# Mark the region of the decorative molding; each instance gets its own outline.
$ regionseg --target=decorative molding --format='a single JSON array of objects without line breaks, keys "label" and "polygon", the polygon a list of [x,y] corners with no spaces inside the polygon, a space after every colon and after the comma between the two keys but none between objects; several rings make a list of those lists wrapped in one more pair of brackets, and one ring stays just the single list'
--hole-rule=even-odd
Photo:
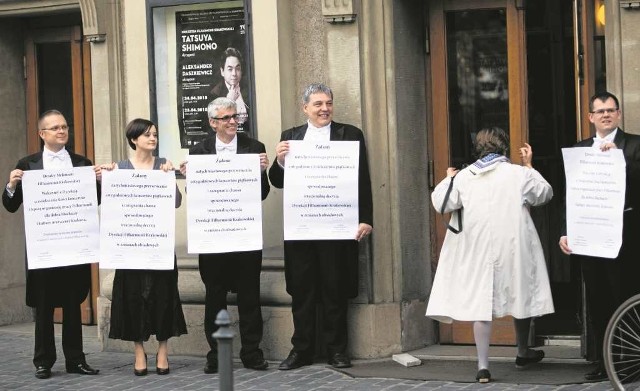
[{"label": "decorative molding", "polygon": [[106,41],[106,34],[96,34],[86,35],[86,33],[84,37],[87,42],[92,43],[102,43]]},{"label": "decorative molding", "polygon": [[355,23],[356,17],[353,4],[353,0],[322,0],[322,14],[325,20],[329,23],[335,24],[344,23]]},{"label": "decorative molding", "polygon": [[630,10],[640,10],[640,1],[634,0],[620,0],[620,8]]},{"label": "decorative molding", "polygon": [[105,2],[98,0],[79,0],[81,10],[83,25],[83,33],[86,41],[94,44],[99,43],[104,43],[107,37],[106,30],[105,14],[107,14],[106,6]]},{"label": "decorative molding", "polygon": [[21,1],[16,0],[10,1],[0,2],[0,15],[6,16],[11,15],[15,15],[19,16],[26,15],[35,15],[44,14],[52,12],[64,12],[78,9],[78,0],[29,0]]}]

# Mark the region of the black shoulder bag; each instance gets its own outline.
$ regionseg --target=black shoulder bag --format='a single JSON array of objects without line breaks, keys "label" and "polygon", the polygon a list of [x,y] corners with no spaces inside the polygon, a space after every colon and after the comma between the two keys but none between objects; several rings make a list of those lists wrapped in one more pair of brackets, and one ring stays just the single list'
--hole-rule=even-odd
[{"label": "black shoulder bag", "polygon": [[[458,230],[452,226],[447,222],[446,225],[447,229],[456,234],[458,234],[462,231],[463,227],[462,222],[462,208],[461,208],[451,213],[456,213],[458,218],[459,225]],[[455,174],[451,179],[450,183],[444,198],[440,211],[441,214],[444,214],[445,207],[447,203],[451,193],[455,177]]]}]

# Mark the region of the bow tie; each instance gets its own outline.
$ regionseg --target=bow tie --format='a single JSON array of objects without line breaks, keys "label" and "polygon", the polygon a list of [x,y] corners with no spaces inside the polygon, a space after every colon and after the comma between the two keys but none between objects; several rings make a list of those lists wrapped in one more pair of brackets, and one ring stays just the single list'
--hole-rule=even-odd
[{"label": "bow tie", "polygon": [[230,146],[224,146],[218,145],[217,144],[216,149],[219,152],[226,151],[233,152],[234,149]]},{"label": "bow tie", "polygon": [[49,160],[53,160],[57,159],[61,161],[63,161],[65,157],[63,154],[61,154],[47,153],[46,156]]},{"label": "bow tie", "polygon": [[594,138],[594,142],[593,146],[595,147],[599,147],[604,144],[607,143],[613,142],[613,140],[601,139]]}]

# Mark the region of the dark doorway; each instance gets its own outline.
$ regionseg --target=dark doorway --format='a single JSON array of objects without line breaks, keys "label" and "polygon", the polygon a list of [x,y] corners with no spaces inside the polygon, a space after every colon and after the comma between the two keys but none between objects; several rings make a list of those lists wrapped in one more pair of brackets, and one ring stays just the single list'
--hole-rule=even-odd
[{"label": "dark doorway", "polygon": [[[29,27],[25,33],[25,64],[27,111],[27,148],[30,154],[42,150],[42,142],[37,133],[37,120],[41,113],[53,109],[60,111],[64,116],[69,126],[69,141],[66,148],[70,151],[83,155],[94,161],[92,101],[91,100],[90,45],[83,39],[81,27],[78,23],[79,15],[59,15],[55,18],[42,17],[30,19],[27,24]],[[82,304],[82,320],[84,324],[94,324],[96,319],[97,297],[99,293],[98,267],[95,263],[92,267],[92,284],[90,294]],[[58,308],[55,315],[55,321],[61,321],[61,312]]]}]

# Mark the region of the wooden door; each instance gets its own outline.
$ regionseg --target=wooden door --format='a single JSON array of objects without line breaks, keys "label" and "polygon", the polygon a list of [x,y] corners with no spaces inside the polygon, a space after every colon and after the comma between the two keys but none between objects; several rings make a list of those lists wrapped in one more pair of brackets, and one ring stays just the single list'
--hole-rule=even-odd
[{"label": "wooden door", "polygon": [[[438,180],[444,177],[448,166],[459,167],[472,161],[473,140],[477,131],[486,126],[499,126],[510,132],[511,159],[516,161],[518,149],[527,138],[526,77],[524,14],[516,0],[431,0],[429,13],[432,83],[433,148],[435,175]],[[440,343],[474,343],[472,325],[468,322],[455,322],[451,325],[440,324]],[[515,344],[515,338],[511,318],[494,320],[492,344]],[[439,254],[445,233],[443,216],[437,215],[436,222],[437,253]]]},{"label": "wooden door", "polygon": [[[472,140],[477,130],[488,125],[501,127],[509,131],[511,142],[511,160],[518,162],[517,150],[526,141],[534,147],[534,166],[554,187],[554,198],[546,207],[532,208],[531,213],[540,237],[547,262],[556,312],[536,320],[535,332],[544,335],[579,335],[583,329],[585,314],[580,292],[581,280],[579,268],[560,252],[557,244],[562,225],[564,182],[561,148],[571,146],[591,133],[586,113],[590,96],[594,93],[598,79],[603,84],[603,70],[595,66],[594,43],[603,42],[594,32],[594,0],[542,0],[525,2],[521,0],[435,0],[430,2],[429,18],[433,136],[432,151],[436,181],[444,177],[447,168],[472,162]],[[440,326],[441,343],[474,343],[471,324],[455,323]],[[492,344],[514,344],[515,338],[511,318],[495,321]],[[439,254],[445,232],[442,216],[436,215],[436,240],[435,254]]]},{"label": "wooden door", "polygon": [[[42,142],[37,133],[37,119],[42,112],[52,109],[59,110],[65,117],[69,126],[69,142],[66,147],[70,151],[83,155],[94,161],[93,124],[91,93],[90,55],[89,44],[82,40],[81,26],[30,29],[26,34],[25,43],[25,66],[27,109],[27,146],[29,154],[42,150]],[[92,267],[92,281],[90,294],[82,304],[82,324],[95,324],[97,315],[93,309],[97,308],[98,284],[98,267],[96,263]],[[58,308],[54,317],[57,322],[61,321],[61,312]]]}]

